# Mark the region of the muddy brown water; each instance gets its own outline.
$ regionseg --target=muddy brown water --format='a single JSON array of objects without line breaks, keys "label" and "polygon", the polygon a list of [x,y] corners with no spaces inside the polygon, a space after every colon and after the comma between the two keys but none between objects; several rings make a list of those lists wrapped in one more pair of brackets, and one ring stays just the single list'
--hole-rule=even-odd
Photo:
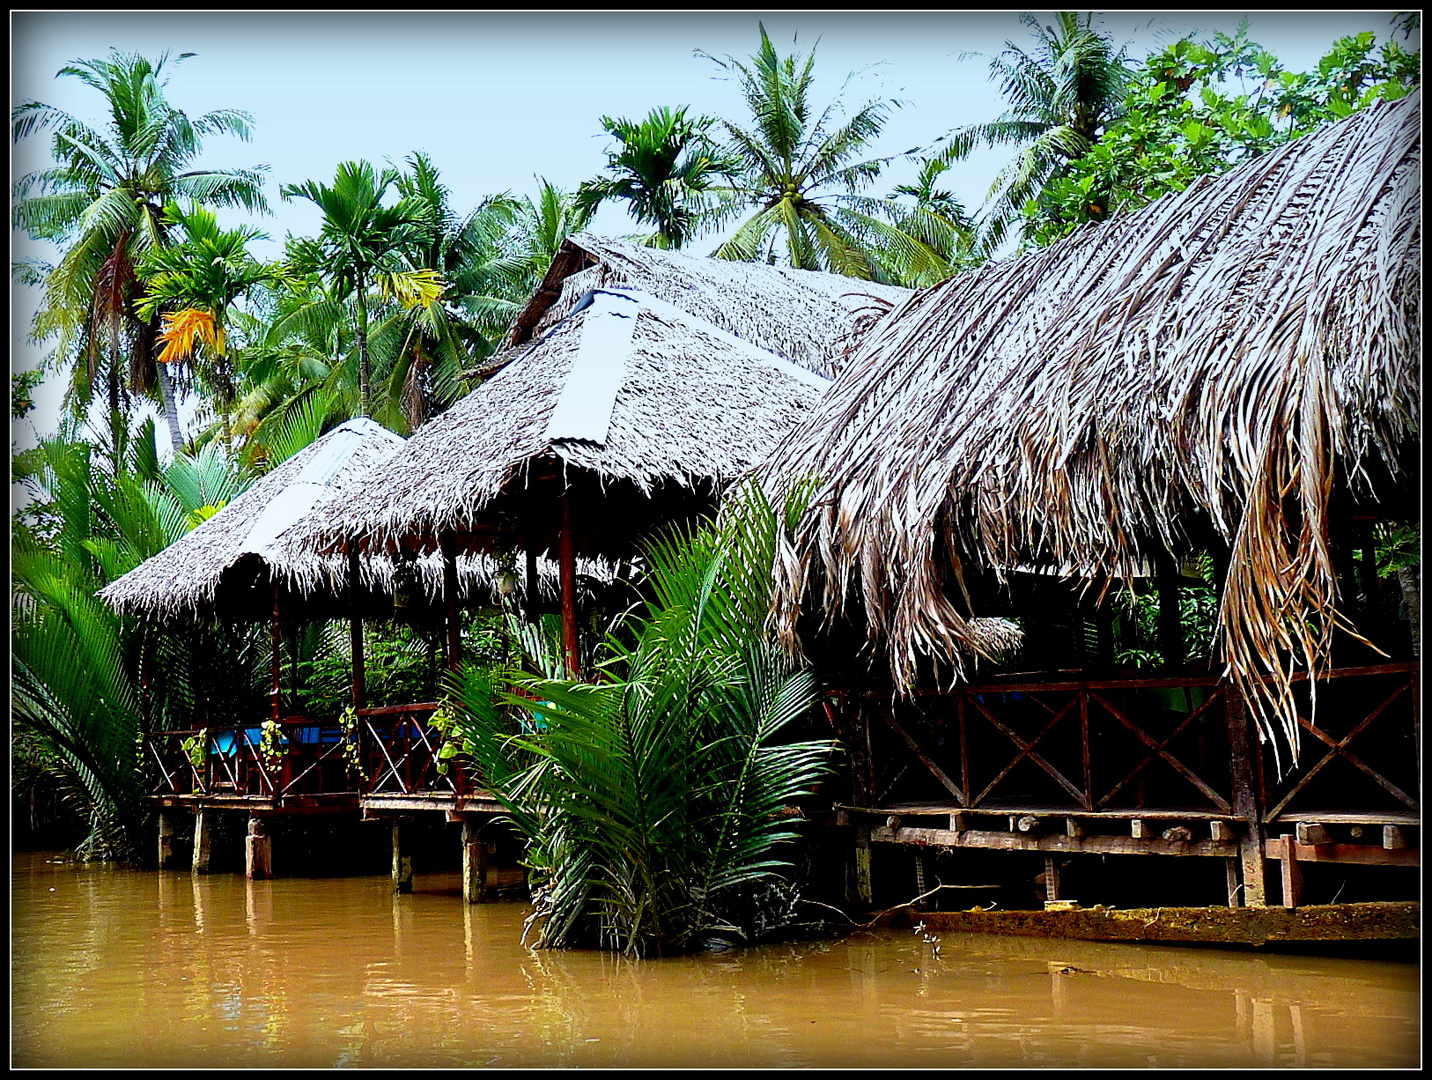
[{"label": "muddy brown water", "polygon": [[1420,1063],[1420,972],[1417,963],[979,935],[889,930],[635,963],[592,952],[534,951],[521,943],[525,903],[463,904],[456,875],[418,875],[415,894],[394,897],[386,877],[287,879],[255,883],[233,873],[207,876],[67,864],[46,853],[19,853],[12,859],[11,1064],[16,1067],[1086,1067],[1412,1067]]}]

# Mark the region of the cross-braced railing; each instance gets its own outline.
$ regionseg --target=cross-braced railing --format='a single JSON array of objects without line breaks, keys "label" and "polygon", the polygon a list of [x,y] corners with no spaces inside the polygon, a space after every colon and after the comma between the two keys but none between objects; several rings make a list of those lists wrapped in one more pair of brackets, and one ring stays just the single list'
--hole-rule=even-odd
[{"label": "cross-braced railing", "polygon": [[280,721],[275,732],[266,739],[263,725],[229,726],[145,734],[146,761],[152,776],[150,792],[157,795],[240,795],[282,798],[298,795],[349,793],[359,790],[355,778],[350,777],[344,750],[345,733],[339,725],[296,717]]},{"label": "cross-braced railing", "polygon": [[470,787],[460,756],[447,759],[441,757],[446,734],[431,723],[439,704],[431,702],[356,710],[363,729],[367,777],[366,794],[436,795],[466,794]]}]

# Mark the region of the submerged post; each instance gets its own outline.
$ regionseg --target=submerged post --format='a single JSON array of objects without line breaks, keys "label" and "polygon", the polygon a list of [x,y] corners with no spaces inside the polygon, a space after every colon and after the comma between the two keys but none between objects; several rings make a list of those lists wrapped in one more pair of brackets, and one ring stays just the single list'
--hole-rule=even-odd
[{"label": "submerged post", "polygon": [[266,880],[272,878],[272,838],[267,834],[261,818],[252,815],[249,819],[246,839],[245,864],[247,878],[251,880]]},{"label": "submerged post", "polygon": [[480,903],[485,899],[487,880],[487,847],[480,837],[480,825],[474,815],[467,813],[462,818],[463,890],[464,900],[471,904]]},{"label": "submerged post", "polygon": [[161,810],[158,814],[158,868],[162,870],[167,869],[173,869],[175,864],[174,845],[175,825],[172,812]]},{"label": "submerged post", "polygon": [[212,835],[212,811],[208,811],[201,807],[195,813],[194,837],[192,863],[192,873],[197,874],[207,874],[210,870],[210,862]]},{"label": "submerged post", "polygon": [[561,599],[563,645],[569,676],[575,679],[580,677],[580,658],[576,615],[575,578],[575,546],[572,531],[572,513],[569,493],[564,491],[561,498],[561,526],[558,547]]},{"label": "submerged post", "polygon": [[393,854],[392,873],[394,892],[398,894],[408,894],[412,892],[413,884],[413,864],[410,846],[411,840],[411,831],[406,819],[399,817],[392,820],[392,850]]}]

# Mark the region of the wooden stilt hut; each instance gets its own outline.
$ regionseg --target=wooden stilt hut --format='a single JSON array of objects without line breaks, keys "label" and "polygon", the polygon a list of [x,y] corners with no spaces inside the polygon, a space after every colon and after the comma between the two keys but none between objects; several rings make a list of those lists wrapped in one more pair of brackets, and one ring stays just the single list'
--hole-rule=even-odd
[{"label": "wooden stilt hut", "polygon": [[[1416,601],[1377,576],[1378,531],[1419,522],[1420,400],[1420,93],[1373,107],[1134,213],[1082,230],[1047,248],[958,277],[909,298],[862,341],[830,393],[772,457],[767,476],[821,479],[779,584],[785,633],[836,670],[850,661],[803,611],[823,612],[826,631],[849,625],[886,662],[845,697],[854,773],[849,813],[863,840],[1041,854],[1044,896],[1058,901],[1061,863],[1077,854],[1203,855],[1226,860],[1229,903],[1263,904],[1265,859],[1281,860],[1284,904],[1296,904],[1305,868],[1323,872],[1323,900],[1334,894],[1348,864],[1417,865],[1420,775]],[[1118,671],[1098,620],[1132,584],[1153,577],[1159,588],[1161,671]],[[1092,622],[1065,621],[1062,653],[997,663],[972,616],[1009,615],[1032,641],[1063,618],[1053,598],[1059,581]],[[1190,668],[1182,655],[1180,603],[1192,582],[1180,573],[1196,557],[1210,561],[1216,614],[1211,661]]]}]

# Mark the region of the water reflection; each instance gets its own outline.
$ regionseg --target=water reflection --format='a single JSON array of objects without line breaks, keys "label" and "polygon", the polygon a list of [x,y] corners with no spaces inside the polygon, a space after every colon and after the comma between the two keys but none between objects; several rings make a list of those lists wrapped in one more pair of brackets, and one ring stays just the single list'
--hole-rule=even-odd
[{"label": "water reflection", "polygon": [[295,1067],[622,1066],[835,1067],[1384,1067],[1417,1065],[1420,1022],[1417,967],[1409,964],[1162,947],[892,931],[639,963],[591,952],[537,952],[521,945],[524,904],[463,905],[455,876],[418,876],[414,894],[395,898],[386,878],[248,881],[240,876],[128,871],[47,863],[39,856],[20,855],[12,872],[12,1064],[24,1066]]}]

